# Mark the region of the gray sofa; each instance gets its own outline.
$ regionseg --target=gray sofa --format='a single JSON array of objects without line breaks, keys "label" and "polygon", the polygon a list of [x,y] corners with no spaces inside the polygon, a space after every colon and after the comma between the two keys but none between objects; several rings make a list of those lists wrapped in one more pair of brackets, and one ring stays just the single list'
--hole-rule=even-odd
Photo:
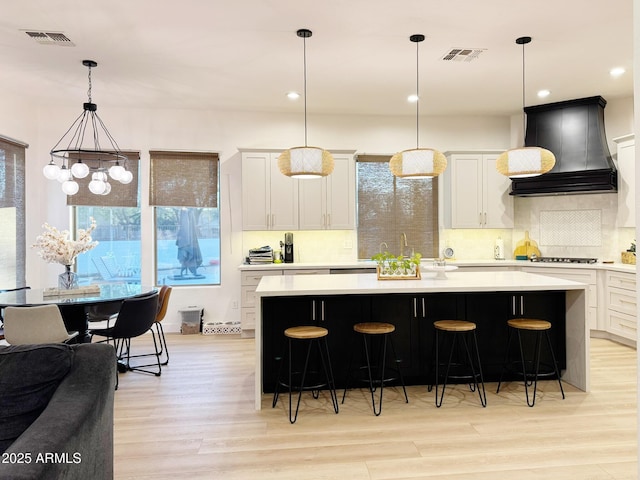
[{"label": "gray sofa", "polygon": [[113,347],[107,343],[70,345],[60,344],[9,346],[0,346],[0,453],[0,480],[36,479],[113,479],[113,407],[116,376],[116,359]]}]

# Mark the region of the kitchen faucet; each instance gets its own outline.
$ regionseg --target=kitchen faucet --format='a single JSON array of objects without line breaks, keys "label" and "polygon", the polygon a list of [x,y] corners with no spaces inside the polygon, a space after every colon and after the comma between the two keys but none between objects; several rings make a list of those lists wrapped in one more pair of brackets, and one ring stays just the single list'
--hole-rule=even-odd
[{"label": "kitchen faucet", "polygon": [[383,253],[382,246],[384,245],[386,248],[385,252],[386,251],[388,250],[388,244],[385,242],[381,242],[379,246],[379,252],[382,253]]},{"label": "kitchen faucet", "polygon": [[408,247],[406,233],[403,232],[400,236],[400,256],[403,256],[404,251],[404,247]]}]

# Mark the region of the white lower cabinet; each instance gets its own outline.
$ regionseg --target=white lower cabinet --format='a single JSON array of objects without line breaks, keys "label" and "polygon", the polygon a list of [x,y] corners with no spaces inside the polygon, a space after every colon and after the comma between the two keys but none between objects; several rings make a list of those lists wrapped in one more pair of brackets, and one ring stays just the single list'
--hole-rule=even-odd
[{"label": "white lower cabinet", "polygon": [[559,268],[532,267],[528,268],[524,267],[522,271],[584,283],[588,285],[586,292],[587,300],[587,322],[590,330],[604,330],[604,325],[599,324],[598,319],[597,271],[595,270]]},{"label": "white lower cabinet", "polygon": [[255,292],[258,284],[263,276],[276,275],[282,275],[283,271],[280,269],[270,269],[268,270],[245,270],[241,272],[241,322],[242,330],[254,330],[256,319],[256,305],[255,301],[256,297]]},{"label": "white lower cabinet", "polygon": [[254,270],[243,270],[241,273],[241,320],[242,330],[254,330],[256,323],[256,289],[263,276],[286,275],[299,275],[330,274],[329,268],[323,269],[318,269],[276,269]]},{"label": "white lower cabinet", "polygon": [[606,323],[608,332],[624,338],[635,344],[636,340],[637,322],[637,317],[636,310],[637,306],[636,283],[636,275],[632,273],[628,273],[608,271],[606,275]]}]

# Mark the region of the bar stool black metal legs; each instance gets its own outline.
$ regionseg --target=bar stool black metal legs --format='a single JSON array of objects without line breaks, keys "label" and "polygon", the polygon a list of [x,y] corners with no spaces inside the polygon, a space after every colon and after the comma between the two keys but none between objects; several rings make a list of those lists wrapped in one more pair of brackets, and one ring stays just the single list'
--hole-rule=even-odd
[{"label": "bar stool black metal legs", "polygon": [[[468,380],[470,389],[477,392],[482,406],[486,407],[487,402],[481,364],[475,331],[476,323],[460,320],[442,320],[434,322],[435,332],[435,399],[436,407],[441,407],[448,379]],[[448,337],[451,340],[447,363],[441,363],[440,358],[441,343],[445,343]],[[442,388],[439,393],[440,378],[443,377]],[[440,365],[445,367],[444,376],[440,371]],[[457,356],[455,360],[453,355]]]},{"label": "bar stool black metal legs", "polygon": [[[377,417],[381,414],[384,386],[396,378],[400,380],[406,403],[408,403],[408,398],[404,382],[392,339],[389,335],[395,331],[395,326],[389,323],[379,322],[356,323],[353,328],[355,332],[362,334],[363,348],[366,363],[358,369],[367,371],[364,380],[368,385],[371,397],[373,412]],[[353,359],[353,349],[350,358],[342,401],[344,402],[351,378],[351,370]],[[388,366],[387,361],[387,344],[391,350],[391,359],[395,365]],[[377,354],[373,350],[373,344],[375,340],[379,341]],[[398,377],[386,377],[387,373],[395,372]],[[380,390],[377,405],[375,395],[376,389]]]},{"label": "bar stool black metal legs", "polygon": [[[318,398],[320,389],[327,386],[335,413],[339,412],[339,407],[326,337],[328,333],[327,328],[312,326],[299,326],[286,329],[284,333],[288,343],[287,359],[288,367],[288,376],[287,381],[282,381],[281,374],[283,362],[281,358],[272,404],[272,408],[276,406],[278,399],[280,386],[287,387],[289,391],[289,419],[292,424],[296,422],[303,391],[311,391],[314,398]],[[304,365],[302,371],[294,371],[293,350],[292,341],[307,341]],[[314,345],[319,353],[321,367],[324,379],[318,378],[308,382],[308,377],[311,373],[309,369],[311,355]],[[292,406],[292,400],[294,389],[299,393],[294,414]]]},{"label": "bar stool black metal legs", "polygon": [[[545,320],[521,318],[507,320],[507,324],[509,328],[507,344],[502,372],[497,387],[497,393],[499,393],[503,376],[509,365],[510,344],[513,331],[517,333],[519,347],[520,361],[525,389],[526,399],[528,407],[533,407],[535,404],[537,389],[537,382],[540,377],[556,376],[563,399],[565,398],[558,366],[549,335],[549,331],[551,327],[551,323]],[[543,335],[546,339],[546,343],[553,363],[552,367],[540,373],[540,358],[542,339]],[[526,359],[523,346],[523,339],[521,333],[527,331],[535,333],[535,345],[533,349],[533,359]],[[533,386],[533,392],[530,399],[529,390],[529,386]],[[527,365],[531,366],[527,371]]]}]

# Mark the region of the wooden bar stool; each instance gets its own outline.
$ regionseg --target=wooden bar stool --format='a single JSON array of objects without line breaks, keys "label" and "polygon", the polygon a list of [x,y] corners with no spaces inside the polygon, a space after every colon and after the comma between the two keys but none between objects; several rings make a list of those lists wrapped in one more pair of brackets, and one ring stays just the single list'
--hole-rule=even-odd
[{"label": "wooden bar stool", "polygon": [[[563,400],[565,397],[560,374],[550,338],[549,334],[552,324],[545,320],[525,318],[509,319],[506,324],[509,326],[507,345],[503,367],[497,387],[497,393],[499,393],[503,376],[509,365],[509,358],[511,338],[513,330],[517,333],[519,346],[520,361],[525,388],[526,398],[528,406],[533,407],[535,403],[537,388],[537,382],[539,377],[547,377],[555,375],[557,378]],[[547,344],[553,363],[553,367],[540,373],[540,358],[542,339],[545,335]],[[522,332],[532,332],[535,336],[535,345],[533,351],[533,358],[527,359],[525,355],[523,345]],[[533,393],[531,401],[529,394],[529,386],[533,385]],[[527,371],[527,364],[532,368]]]},{"label": "wooden bar stool", "polygon": [[[335,413],[339,411],[337,396],[326,337],[329,333],[326,328],[314,326],[299,326],[288,328],[283,332],[288,341],[288,352],[287,356],[288,368],[288,381],[281,380],[282,358],[277,378],[272,405],[272,409],[277,404],[280,386],[287,387],[289,391],[289,419],[292,424],[296,421],[303,391],[311,391],[316,400],[319,396],[319,390],[324,387],[328,388]],[[302,371],[294,371],[293,350],[292,341],[301,341],[307,343],[305,361]],[[314,346],[316,346],[321,360],[321,367],[324,378],[322,381],[319,373],[309,371],[311,353]],[[294,389],[298,391],[298,397],[294,415],[292,409],[292,396]],[[307,375],[314,377],[316,373],[318,377],[307,381]]]},{"label": "wooden bar stool", "polygon": [[[486,407],[486,395],[476,335],[476,323],[460,320],[440,320],[434,322],[435,332],[435,376],[434,380],[436,388],[435,401],[438,408],[442,405],[445,389],[449,379],[469,380],[470,391],[477,391],[482,406]],[[448,336],[451,340],[446,365],[440,361],[440,351],[441,343],[445,344]],[[440,365],[446,366],[443,378],[442,391],[438,394],[441,374]],[[454,353],[457,357],[454,362]]]},{"label": "wooden bar stool", "polygon": [[[395,326],[389,323],[379,322],[356,323],[353,328],[354,332],[362,335],[364,355],[366,363],[358,368],[358,371],[366,370],[366,376],[363,380],[367,383],[370,391],[373,413],[377,416],[381,414],[384,385],[399,378],[407,404],[408,398],[403,377],[399,365],[392,338],[390,336],[395,330]],[[344,402],[351,378],[351,370],[354,352],[352,348],[342,401]],[[394,365],[387,366],[387,343],[389,344]],[[373,344],[378,339],[378,347],[376,355],[372,356]],[[375,391],[379,387],[379,400],[376,408]],[[396,372],[397,377],[386,377],[386,373]]]}]

